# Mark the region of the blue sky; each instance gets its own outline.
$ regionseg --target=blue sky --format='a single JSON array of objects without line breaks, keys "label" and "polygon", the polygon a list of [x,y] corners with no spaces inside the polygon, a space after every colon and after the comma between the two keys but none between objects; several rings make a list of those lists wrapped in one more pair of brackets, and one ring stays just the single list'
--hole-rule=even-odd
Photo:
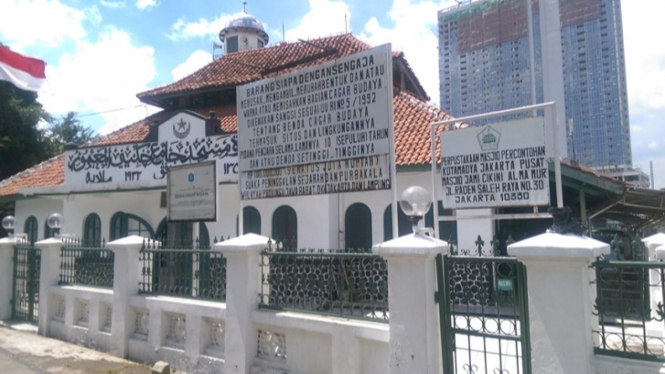
[{"label": "blue sky", "polygon": [[[47,82],[39,93],[39,100],[50,113],[58,115],[71,111],[79,111],[82,122],[103,135],[142,118],[156,109],[141,104],[136,98],[137,93],[172,82],[194,71],[212,60],[212,45],[224,24],[242,10],[242,0],[29,0],[2,0],[0,7],[0,41],[15,50],[47,61]],[[344,32],[346,15],[348,30],[374,46],[391,41],[394,49],[403,51],[434,103],[438,103],[438,65],[436,11],[455,4],[454,0],[272,0],[248,0],[247,11],[264,23],[270,37],[270,44]],[[656,188],[665,187],[665,45],[657,40],[665,34],[665,23],[660,19],[665,12],[665,0],[624,0],[622,4],[632,143],[634,165],[649,173],[649,161],[653,161]]]}]

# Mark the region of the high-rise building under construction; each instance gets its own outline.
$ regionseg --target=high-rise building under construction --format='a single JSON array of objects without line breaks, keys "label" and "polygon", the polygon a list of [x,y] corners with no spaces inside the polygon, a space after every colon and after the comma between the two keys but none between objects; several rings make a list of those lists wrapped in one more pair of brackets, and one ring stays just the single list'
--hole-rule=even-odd
[{"label": "high-rise building under construction", "polygon": [[[592,168],[622,167],[628,168],[632,166],[621,11],[620,0],[559,0],[566,118],[564,122],[568,132],[568,157]],[[530,105],[532,88],[529,60],[528,15],[527,0],[478,0],[459,4],[438,12],[439,38],[440,99],[441,108],[458,117]],[[534,48],[535,98],[538,103],[543,102],[543,92],[538,0],[531,0]]]}]

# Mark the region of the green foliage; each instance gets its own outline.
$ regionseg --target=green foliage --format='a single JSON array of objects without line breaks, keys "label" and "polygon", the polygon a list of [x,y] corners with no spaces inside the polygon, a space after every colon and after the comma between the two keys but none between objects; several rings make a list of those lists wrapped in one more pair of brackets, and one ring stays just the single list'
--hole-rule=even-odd
[{"label": "green foliage", "polygon": [[[0,181],[37,164],[64,151],[64,145],[68,143],[82,144],[92,140],[95,134],[93,130],[82,125],[75,112],[70,112],[58,119],[54,118],[43,109],[41,104],[37,102],[37,93],[21,90],[6,81],[0,81]],[[39,124],[48,124],[45,129]]]},{"label": "green foliage", "polygon": [[64,149],[64,145],[68,143],[83,144],[88,142],[93,139],[95,135],[92,129],[84,127],[76,116],[76,112],[69,112],[58,120],[52,120],[48,129],[47,134],[51,143],[52,149],[55,154],[63,153]]},{"label": "green foliage", "polygon": [[42,161],[53,155],[50,145],[45,133],[37,126],[42,121],[50,121],[50,117],[36,100],[37,94],[33,92],[21,90],[6,81],[0,81],[0,181],[5,179]]}]

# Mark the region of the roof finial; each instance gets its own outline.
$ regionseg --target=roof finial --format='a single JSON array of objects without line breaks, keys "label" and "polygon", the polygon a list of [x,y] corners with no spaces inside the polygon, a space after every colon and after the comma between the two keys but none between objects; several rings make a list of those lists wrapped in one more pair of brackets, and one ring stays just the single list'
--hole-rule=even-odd
[{"label": "roof finial", "polygon": [[247,13],[246,11],[246,7],[247,1],[245,0],[243,0],[243,13]]}]

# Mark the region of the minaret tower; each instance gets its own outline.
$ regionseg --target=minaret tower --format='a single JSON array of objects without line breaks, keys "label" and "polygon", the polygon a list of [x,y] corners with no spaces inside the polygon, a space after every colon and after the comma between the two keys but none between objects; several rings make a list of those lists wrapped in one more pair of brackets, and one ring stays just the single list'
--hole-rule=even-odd
[{"label": "minaret tower", "polygon": [[269,37],[261,23],[255,18],[246,12],[246,6],[247,2],[243,0],[243,10],[242,14],[228,22],[219,34],[219,40],[224,44],[225,53],[231,53],[255,49],[264,47],[269,42]]}]

